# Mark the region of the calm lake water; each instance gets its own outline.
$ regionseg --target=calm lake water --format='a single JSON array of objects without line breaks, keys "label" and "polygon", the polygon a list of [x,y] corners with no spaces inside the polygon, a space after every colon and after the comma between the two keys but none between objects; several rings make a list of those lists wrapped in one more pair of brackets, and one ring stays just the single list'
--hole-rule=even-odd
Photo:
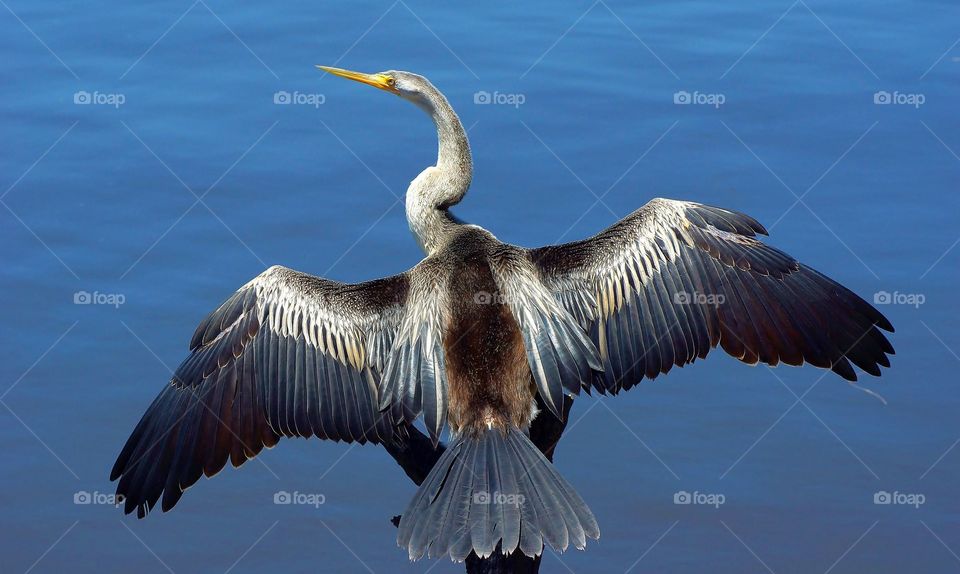
[{"label": "calm lake water", "polygon": [[[719,353],[616,398],[578,400],[556,463],[596,512],[603,536],[585,552],[547,553],[543,572],[934,572],[960,569],[958,353],[960,122],[957,115],[960,7],[953,2],[668,2],[482,3],[452,6],[411,0],[387,2],[244,4],[211,0],[122,4],[5,0],[0,15],[0,194],[3,301],[0,421],[0,545],[4,572],[384,572],[463,571],[445,561],[408,563],[389,518],[403,510],[415,488],[381,449],[292,439],[248,464],[196,485],[173,512],[137,521],[105,503],[110,468],[126,437],[180,360],[197,321],[243,283],[275,263],[349,282],[393,274],[415,265],[421,254],[406,227],[401,198],[408,182],[435,158],[435,133],[424,114],[394,97],[319,74],[314,63],[368,70],[403,69],[425,74],[446,93],[469,129],[477,166],[472,191],[455,213],[511,242],[532,246],[588,236],[658,196],[690,199],[746,211],[772,229],[771,242],[872,300],[876,293],[896,328],[893,368],[862,386],[884,396],[888,405],[815,368],[749,368]],[[278,491],[323,495],[319,507],[273,504]],[[681,492],[711,495],[718,506],[673,503]],[[94,304],[74,304],[81,291],[96,295]],[[887,491],[893,504],[874,504]]]}]

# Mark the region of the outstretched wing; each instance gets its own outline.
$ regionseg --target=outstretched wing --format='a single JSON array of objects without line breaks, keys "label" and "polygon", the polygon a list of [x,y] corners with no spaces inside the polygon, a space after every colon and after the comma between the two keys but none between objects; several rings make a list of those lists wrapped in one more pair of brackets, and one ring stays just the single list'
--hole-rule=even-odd
[{"label": "outstretched wing", "polygon": [[125,498],[125,511],[144,516],[163,495],[162,510],[173,508],[185,490],[203,475],[212,476],[224,467],[228,458],[235,467],[277,443],[281,436],[316,437],[351,442],[380,442],[392,439],[396,422],[390,411],[379,411],[378,380],[391,349],[413,272],[350,286],[275,265],[244,286],[200,323],[190,344],[192,353],[180,366],[169,384],[154,401],[132,433],[112,469],[111,480],[119,478],[118,493]]},{"label": "outstretched wing", "polygon": [[587,328],[600,352],[604,369],[602,390],[614,392],[632,387],[644,377],[650,378],[703,357],[718,344],[729,354],[747,363],[800,365],[804,362],[832,370],[851,382],[858,378],[850,363],[875,376],[894,350],[880,329],[893,331],[893,327],[882,314],[847,288],[754,237],[767,231],[752,218],[736,212],[691,202],[657,199],[588,240],[530,250],[527,254],[539,271],[541,279],[561,304]]}]

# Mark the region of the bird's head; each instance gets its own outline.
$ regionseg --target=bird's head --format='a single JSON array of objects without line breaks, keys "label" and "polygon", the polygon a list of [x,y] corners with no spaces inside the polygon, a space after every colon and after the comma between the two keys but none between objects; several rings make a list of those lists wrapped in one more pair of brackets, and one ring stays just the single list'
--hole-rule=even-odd
[{"label": "bird's head", "polygon": [[425,109],[430,113],[433,107],[432,101],[439,93],[436,89],[425,77],[408,72],[393,70],[375,73],[365,73],[337,68],[317,65],[317,68],[330,74],[366,84],[399,96]]},{"label": "bird's head", "polygon": [[406,194],[406,208],[408,221],[420,244],[429,254],[437,245],[443,229],[437,229],[437,222],[448,221],[436,215],[461,201],[469,188],[472,178],[472,160],[466,133],[459,119],[447,100],[425,77],[405,71],[387,71],[376,73],[364,73],[324,66],[316,66],[327,73],[372,86],[400,97],[416,105],[433,119],[438,134],[438,154],[436,164],[424,170],[411,182]]}]

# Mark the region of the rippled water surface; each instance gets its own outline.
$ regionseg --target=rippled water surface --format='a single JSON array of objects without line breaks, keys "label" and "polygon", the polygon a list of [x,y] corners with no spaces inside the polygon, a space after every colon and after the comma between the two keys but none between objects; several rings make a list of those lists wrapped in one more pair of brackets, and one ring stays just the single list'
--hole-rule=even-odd
[{"label": "rippled water surface", "polygon": [[[123,3],[5,1],[0,12],[0,169],[3,320],[0,371],[0,544],[4,572],[363,572],[462,572],[445,561],[408,563],[388,519],[403,510],[415,488],[380,448],[291,440],[246,465],[195,485],[173,512],[138,521],[105,504],[75,504],[75,494],[98,502],[113,489],[106,476],[125,438],[182,357],[195,324],[237,287],[275,263],[350,282],[397,273],[415,264],[421,255],[406,226],[401,198],[408,182],[435,158],[435,133],[423,113],[393,97],[318,74],[313,64],[334,64],[362,70],[407,69],[426,75],[445,92],[469,129],[477,168],[472,190],[456,214],[492,230],[503,240],[531,246],[588,236],[657,196],[691,199],[746,211],[772,229],[772,242],[868,298],[890,296],[883,310],[896,325],[894,368],[862,385],[886,397],[887,405],[814,368],[750,368],[720,354],[615,398],[578,400],[556,463],[596,512],[603,536],[585,552],[547,553],[544,572],[884,572],[956,570],[960,551],[958,413],[958,241],[960,10],[953,2],[623,2],[531,3],[327,2],[237,3],[220,1]],[[319,507],[274,505],[277,491],[324,495]],[[873,504],[880,491],[924,496],[920,506]],[[720,507],[673,504],[682,491],[723,497]],[[74,304],[77,292],[97,293],[102,304]]]}]

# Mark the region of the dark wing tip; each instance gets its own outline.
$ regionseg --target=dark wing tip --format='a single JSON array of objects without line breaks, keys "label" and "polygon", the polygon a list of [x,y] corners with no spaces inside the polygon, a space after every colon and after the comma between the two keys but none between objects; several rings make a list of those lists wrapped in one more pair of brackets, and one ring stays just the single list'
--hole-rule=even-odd
[{"label": "dark wing tip", "polygon": [[842,356],[831,365],[831,370],[849,382],[856,382],[858,379],[856,372],[851,365],[847,358]]}]

